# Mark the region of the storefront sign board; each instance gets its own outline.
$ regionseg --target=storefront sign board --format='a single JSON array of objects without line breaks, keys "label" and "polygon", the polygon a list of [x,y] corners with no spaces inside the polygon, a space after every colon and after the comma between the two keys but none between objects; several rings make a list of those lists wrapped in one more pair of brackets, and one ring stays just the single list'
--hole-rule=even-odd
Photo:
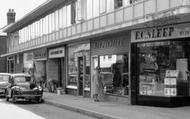
[{"label": "storefront sign board", "polygon": [[49,58],[60,58],[65,56],[65,47],[58,47],[60,48],[50,49],[49,52]]},{"label": "storefront sign board", "polygon": [[111,37],[111,36],[109,37],[105,37],[104,39],[104,37],[91,41],[91,55],[99,55],[110,54],[125,53],[129,51],[129,45],[130,39],[129,41],[130,37],[128,35],[124,36],[125,35],[117,36],[118,35]]},{"label": "storefront sign board", "polygon": [[34,60],[38,60],[45,59],[46,61],[47,57],[47,51],[44,47],[43,49],[38,49],[33,52],[34,58]]},{"label": "storefront sign board", "polygon": [[151,41],[162,40],[173,39],[186,37],[190,37],[190,24],[188,23],[186,24],[172,25],[160,27],[155,27],[143,29],[135,30],[131,32],[131,42],[135,43],[136,42]]}]

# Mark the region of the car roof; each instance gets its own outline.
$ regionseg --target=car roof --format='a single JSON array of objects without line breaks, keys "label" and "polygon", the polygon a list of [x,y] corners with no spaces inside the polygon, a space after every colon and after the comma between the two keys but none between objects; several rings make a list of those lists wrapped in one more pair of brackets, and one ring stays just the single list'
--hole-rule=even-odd
[{"label": "car roof", "polygon": [[6,75],[11,76],[11,74],[9,73],[0,73],[0,75]]},{"label": "car roof", "polygon": [[11,74],[12,77],[21,76],[25,76],[30,77],[31,75],[24,73],[15,73]]}]

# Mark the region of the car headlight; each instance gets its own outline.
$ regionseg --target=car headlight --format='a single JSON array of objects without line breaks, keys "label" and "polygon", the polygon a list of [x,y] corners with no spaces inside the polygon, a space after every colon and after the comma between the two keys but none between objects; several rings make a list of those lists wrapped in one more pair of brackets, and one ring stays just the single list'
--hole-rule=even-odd
[{"label": "car headlight", "polygon": [[41,91],[43,90],[41,86],[38,86],[38,90]]}]

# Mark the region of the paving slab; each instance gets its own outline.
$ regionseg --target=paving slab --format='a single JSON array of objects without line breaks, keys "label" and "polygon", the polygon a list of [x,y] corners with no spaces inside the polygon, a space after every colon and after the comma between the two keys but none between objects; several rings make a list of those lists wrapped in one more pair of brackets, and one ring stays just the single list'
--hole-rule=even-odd
[{"label": "paving slab", "polygon": [[69,95],[65,94],[64,95],[60,95],[53,93],[49,93],[45,92],[44,95],[44,102],[48,104],[49,104],[62,108],[77,112],[94,117],[102,119],[190,119],[190,106],[172,108],[168,108],[145,106],[130,105],[130,104],[114,102],[95,102],[90,98],[86,98],[78,96]]}]

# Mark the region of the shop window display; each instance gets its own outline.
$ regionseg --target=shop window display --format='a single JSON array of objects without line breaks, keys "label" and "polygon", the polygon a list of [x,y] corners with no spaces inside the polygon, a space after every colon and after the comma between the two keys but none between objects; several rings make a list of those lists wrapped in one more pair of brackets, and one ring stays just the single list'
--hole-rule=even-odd
[{"label": "shop window display", "polygon": [[[88,42],[87,44],[83,44],[70,46],[68,50],[69,50],[68,55],[69,55],[68,60],[68,85],[78,86],[77,85],[79,74],[79,73],[83,75],[80,75],[83,77],[84,83],[84,88],[90,88],[90,70],[89,72],[90,68],[90,45]],[[82,57],[82,61],[81,59],[80,61],[79,63],[79,58],[80,60]],[[84,73],[84,78],[83,76]],[[80,63],[80,66],[79,64]],[[84,68],[86,69],[83,69]]]},{"label": "shop window display", "polygon": [[187,72],[189,66],[188,65],[190,53],[189,49],[190,45],[188,42],[184,41],[165,41],[161,42],[141,43],[140,42],[137,46],[138,51],[139,77],[139,94],[142,95],[166,96],[183,96],[187,95],[187,85],[188,79],[187,80],[186,70]]},{"label": "shop window display", "polygon": [[126,54],[124,55],[110,55],[100,56],[99,59],[99,63],[101,70],[102,81],[104,86],[104,92],[107,93],[119,95],[128,95],[128,55]]}]

